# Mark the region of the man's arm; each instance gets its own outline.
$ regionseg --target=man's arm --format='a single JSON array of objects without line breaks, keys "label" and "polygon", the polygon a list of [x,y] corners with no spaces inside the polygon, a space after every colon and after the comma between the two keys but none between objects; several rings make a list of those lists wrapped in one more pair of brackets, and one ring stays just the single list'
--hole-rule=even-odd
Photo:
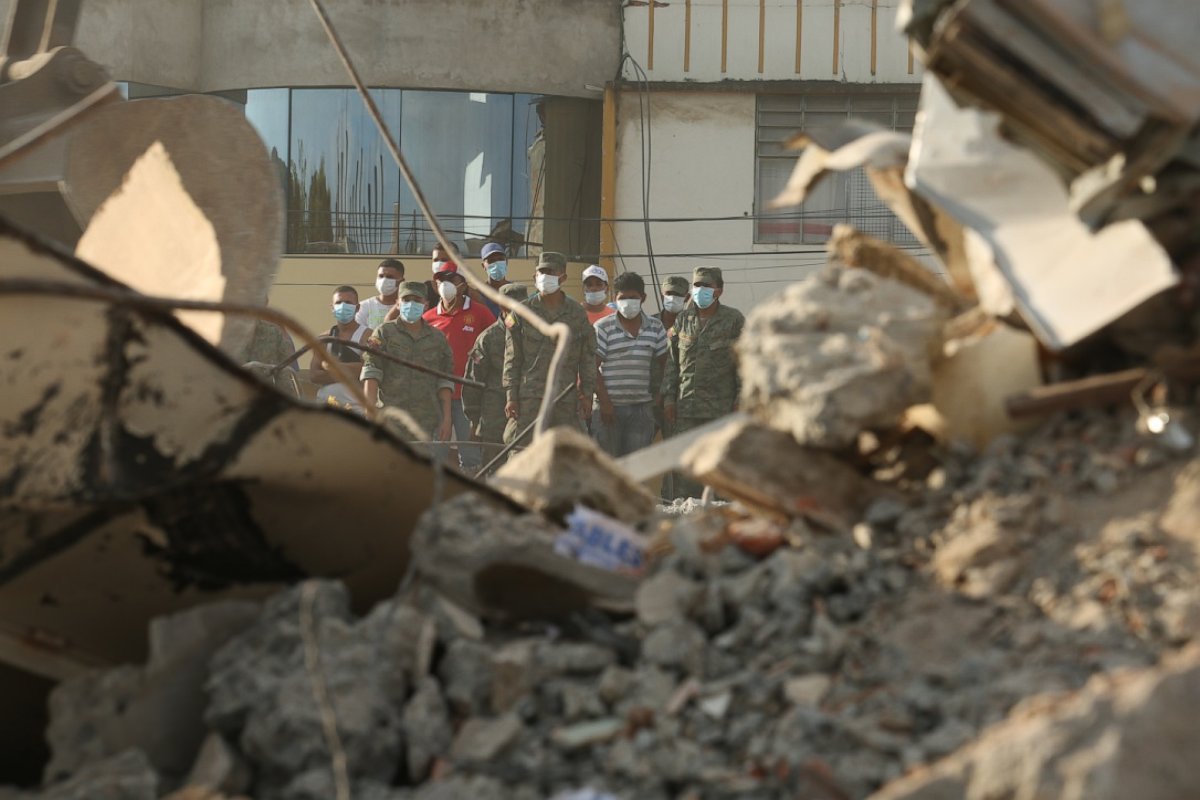
[{"label": "man's arm", "polygon": [[593,396],[596,390],[597,370],[595,364],[597,349],[595,330],[591,325],[586,324],[586,315],[585,322],[578,334],[581,341],[577,343],[576,369],[579,379],[579,388],[581,396],[581,414],[586,420],[591,418]]},{"label": "man's arm", "polygon": [[438,441],[449,441],[452,435],[452,422],[451,403],[453,392],[451,388],[443,386],[438,388],[438,396],[441,407],[441,418],[438,429],[435,435]]},{"label": "man's arm", "polygon": [[520,334],[524,323],[518,319],[514,319],[512,325],[506,329],[502,385],[506,394],[505,414],[507,418],[515,418],[519,413],[518,399],[520,392],[523,369],[523,345]]},{"label": "man's arm", "polygon": [[[384,362],[371,352],[364,352],[363,364],[360,375],[369,406],[373,407],[378,404],[379,385],[384,376]],[[383,339],[387,337],[382,329],[372,334],[367,341],[368,345],[381,350],[384,348]]]},{"label": "man's arm", "polygon": [[669,340],[666,358],[662,392],[664,412],[664,418],[669,425],[673,425],[675,421],[679,386],[679,352],[678,319]]},{"label": "man's arm", "polygon": [[332,374],[325,370],[322,362],[314,351],[310,360],[310,368],[309,381],[314,384],[320,386],[328,385],[334,382]]}]

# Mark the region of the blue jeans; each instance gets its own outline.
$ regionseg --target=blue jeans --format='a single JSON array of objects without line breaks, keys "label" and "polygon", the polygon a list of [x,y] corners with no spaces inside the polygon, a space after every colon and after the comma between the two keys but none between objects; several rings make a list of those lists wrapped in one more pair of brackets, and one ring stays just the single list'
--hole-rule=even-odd
[{"label": "blue jeans", "polygon": [[610,426],[604,424],[598,407],[593,411],[592,424],[592,434],[603,450],[612,457],[618,458],[649,446],[654,437],[656,429],[652,402],[614,406],[615,414],[614,424]]},{"label": "blue jeans", "polygon": [[[461,399],[453,399],[451,405],[453,438],[460,442],[470,441],[472,437],[471,422],[465,414]],[[458,452],[459,464],[462,471],[473,476],[482,465],[480,449],[477,445],[466,445],[460,444],[457,446]]]}]

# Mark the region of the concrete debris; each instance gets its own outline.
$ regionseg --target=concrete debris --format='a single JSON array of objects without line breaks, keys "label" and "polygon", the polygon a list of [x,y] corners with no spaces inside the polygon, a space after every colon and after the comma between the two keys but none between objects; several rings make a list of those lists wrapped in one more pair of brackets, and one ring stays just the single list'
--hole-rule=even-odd
[{"label": "concrete debris", "polygon": [[183,778],[194,763],[206,732],[203,716],[206,700],[203,689],[208,676],[208,659],[214,649],[250,625],[258,614],[257,603],[230,601],[210,604],[154,620],[149,629],[149,660],[145,668],[129,667],[86,675],[61,683],[50,696],[51,724],[46,735],[53,755],[46,769],[47,781],[77,772],[82,765],[131,749],[139,750],[161,774],[175,780]]},{"label": "concrete debris", "polygon": [[1047,698],[1029,704],[955,756],[898,781],[872,796],[874,800],[934,800],[951,797],[998,797],[1024,795],[1044,797],[1086,797],[1090,800],[1115,800],[1135,797],[1147,800],[1171,800],[1192,795],[1200,778],[1200,766],[1195,757],[1195,719],[1200,710],[1200,649],[1194,647],[1168,666],[1115,676],[1097,676],[1082,691],[1064,698]]},{"label": "concrete debris", "polygon": [[442,593],[477,615],[508,619],[545,618],[549,610],[560,617],[590,607],[621,611],[631,610],[637,581],[632,577],[587,565],[554,552],[554,542],[560,532],[536,514],[506,514],[478,495],[465,494],[444,503],[421,520],[414,538],[414,554],[417,571]]},{"label": "concrete debris", "polygon": [[826,452],[799,444],[789,433],[751,422],[731,425],[698,441],[684,456],[683,466],[699,480],[723,495],[769,515],[804,516],[836,520],[838,528],[844,528],[881,490],[841,460]]},{"label": "concrete debris", "polygon": [[28,800],[157,800],[159,780],[146,755],[137,750],[128,750],[103,760],[96,761],[84,767],[67,781],[49,786],[41,794],[28,796]]},{"label": "concrete debris", "polygon": [[843,448],[852,444],[864,428],[894,428],[909,406],[930,400],[932,362],[942,345],[941,328],[949,315],[925,294],[862,270],[830,265],[814,279],[790,287],[777,296],[758,305],[747,317],[744,334],[738,342],[742,379],[742,408],[762,423],[791,434],[799,444],[827,448]]},{"label": "concrete debris", "polygon": [[[355,797],[383,800],[454,797],[544,798],[581,789],[620,798],[713,797],[952,797],[1001,792],[1012,774],[1040,774],[1053,797],[1065,779],[1087,788],[1103,774],[1117,775],[1125,796],[1168,796],[1185,765],[1168,764],[1195,716],[1182,681],[1196,671],[1157,672],[1138,683],[1092,683],[1079,700],[1045,702],[1046,693],[1078,692],[1098,676],[1148,668],[1195,639],[1200,611],[1196,553],[1200,552],[1200,464],[1136,432],[1132,412],[1092,412],[1051,418],[1026,436],[1000,435],[982,452],[926,438],[923,453],[889,446],[890,458],[930,458],[937,467],[918,473],[877,461],[875,477],[845,512],[856,536],[827,533],[775,517],[781,541],[769,552],[747,552],[724,532],[747,513],[736,503],[665,517],[646,574],[640,581],[599,569],[604,578],[630,581],[622,613],[603,612],[593,603],[564,604],[561,577],[548,549],[557,530],[536,515],[501,515],[467,495],[450,499],[421,519],[416,579],[397,595],[358,618],[341,584],[317,582],[309,619],[297,588],[267,599],[248,626],[210,647],[203,719],[210,735],[187,783],[264,800],[312,800],[333,796],[332,758],[323,723],[333,718]],[[88,678],[97,714],[115,715],[149,668],[125,667]],[[490,542],[510,548],[506,563],[539,565],[545,572],[517,571],[509,582],[474,585],[483,564],[470,549]],[[102,725],[89,723],[78,730],[75,752],[103,754]],[[1162,769],[1135,770],[1138,741],[1153,742]],[[62,779],[74,780],[103,762],[98,756]],[[315,700],[314,679],[326,686],[328,709]],[[75,710],[59,706],[52,725],[60,728]],[[533,542],[546,553],[525,561]],[[316,672],[305,632],[316,642]]]},{"label": "concrete debris", "polygon": [[578,503],[623,522],[636,525],[651,516],[655,508],[655,500],[642,486],[629,478],[598,446],[594,440],[581,433],[565,428],[557,428],[549,431],[513,457],[497,471],[490,483],[518,502],[544,514],[556,522],[563,523]]}]

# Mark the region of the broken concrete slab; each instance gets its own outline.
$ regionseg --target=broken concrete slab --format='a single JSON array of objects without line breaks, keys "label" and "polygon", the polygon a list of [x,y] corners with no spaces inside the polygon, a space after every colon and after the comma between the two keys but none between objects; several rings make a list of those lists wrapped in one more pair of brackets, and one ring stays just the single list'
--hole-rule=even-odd
[{"label": "broken concrete slab", "polygon": [[577,503],[629,524],[636,524],[652,516],[656,506],[655,499],[639,484],[629,478],[593,440],[579,432],[564,428],[555,428],[534,440],[530,446],[514,456],[496,472],[490,483],[518,502],[562,524]]},{"label": "broken concrete slab", "polygon": [[536,514],[501,514],[493,504],[467,494],[441,504],[421,518],[413,545],[417,571],[449,598],[478,616],[513,619],[556,619],[590,607],[626,612],[632,611],[637,578],[589,566],[554,553],[554,539],[560,532]]},{"label": "broken concrete slab", "polygon": [[840,459],[822,450],[799,444],[790,433],[751,421],[729,426],[700,440],[684,455],[683,463],[687,471],[722,495],[738,500],[749,507],[772,516],[792,517],[810,515],[819,519],[832,517],[840,528],[848,528],[866,506],[882,494],[880,487],[866,479]]},{"label": "broken concrete slab", "polygon": [[742,409],[756,420],[789,433],[801,444],[826,448],[850,447],[863,429],[896,427],[908,406],[929,400],[932,384],[931,364],[940,349],[947,312],[925,295],[906,286],[862,271],[831,265],[813,279],[791,287],[757,306],[747,317],[745,331],[738,344],[742,379]]}]

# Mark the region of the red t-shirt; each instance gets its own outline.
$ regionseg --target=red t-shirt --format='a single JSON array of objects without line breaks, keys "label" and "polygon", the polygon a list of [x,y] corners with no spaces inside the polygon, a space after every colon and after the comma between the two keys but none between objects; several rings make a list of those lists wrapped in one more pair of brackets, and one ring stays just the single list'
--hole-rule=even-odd
[{"label": "red t-shirt", "polygon": [[[476,304],[466,295],[452,313],[444,311],[440,302],[425,312],[423,319],[446,336],[452,350],[455,375],[464,376],[470,351],[480,333],[495,322],[495,317],[487,307],[481,304]],[[461,400],[462,384],[455,384],[453,398]]]}]

